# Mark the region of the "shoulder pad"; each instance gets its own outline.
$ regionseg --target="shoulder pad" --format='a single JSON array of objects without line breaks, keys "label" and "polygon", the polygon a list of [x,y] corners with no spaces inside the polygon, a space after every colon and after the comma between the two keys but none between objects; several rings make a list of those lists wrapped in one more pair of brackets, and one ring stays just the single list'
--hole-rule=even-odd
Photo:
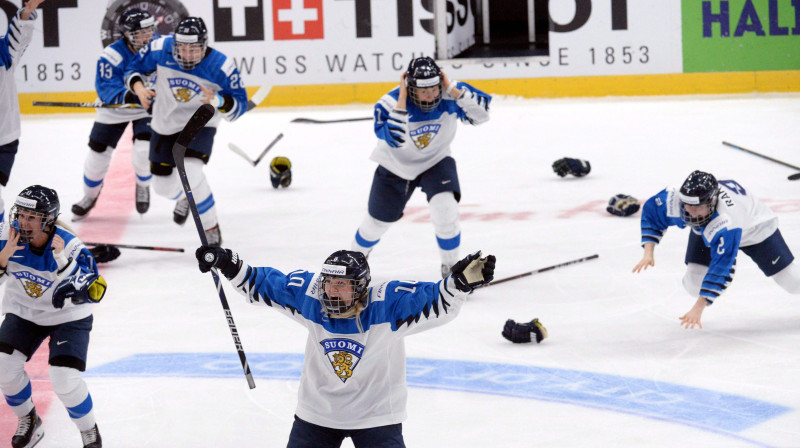
[{"label": "shoulder pad", "polygon": [[716,215],[705,227],[703,230],[703,236],[707,242],[712,241],[715,235],[720,232],[728,229],[731,220],[727,214],[721,214],[715,213]]}]

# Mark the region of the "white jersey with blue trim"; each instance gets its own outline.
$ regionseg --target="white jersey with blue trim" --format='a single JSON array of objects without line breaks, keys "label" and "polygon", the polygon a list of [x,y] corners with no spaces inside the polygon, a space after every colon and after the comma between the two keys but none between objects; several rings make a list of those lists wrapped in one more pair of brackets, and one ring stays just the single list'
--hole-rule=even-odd
[{"label": "white jersey with blue trim", "polygon": [[[0,284],[6,283],[2,306],[2,314],[12,314],[42,326],[51,326],[82,319],[92,314],[91,307],[87,304],[74,305],[70,300],[66,300],[63,308],[59,309],[52,306],[52,294],[56,287],[69,276],[81,272],[89,272],[98,273],[97,265],[91,253],[75,235],[65,228],[57,224],[56,233],[65,241],[64,254],[68,262],[59,269],[58,262],[52,253],[52,238],[45,247],[41,255],[32,252],[29,245],[17,251],[9,260],[5,274],[0,277]],[[5,225],[0,238],[0,250],[8,244],[9,226]]]},{"label": "white jersey with blue trim", "polygon": [[[734,180],[720,180],[717,207],[709,223],[694,231],[701,236],[706,246],[710,248],[711,260],[708,271],[701,287],[700,295],[712,302],[725,290],[726,285],[731,279],[739,248],[754,245],[762,242],[772,235],[778,228],[778,218],[767,206]],[[671,187],[663,190],[646,201],[642,210],[641,225],[642,243],[652,242],[658,244],[669,226],[686,227],[682,219],[678,188]]]},{"label": "white jersey with blue trim", "polygon": [[273,268],[245,266],[230,283],[253,304],[272,307],[305,326],[309,332],[307,340],[296,414],[303,420],[325,427],[343,429],[359,429],[400,423],[405,420],[407,398],[405,336],[444,324],[455,318],[468,295],[455,289],[452,278],[438,282],[390,281],[370,288],[367,307],[355,318],[328,318],[322,308],[319,275],[302,270],[285,274]]},{"label": "white jersey with blue trim", "polygon": [[406,142],[397,147],[393,147],[386,142],[391,140],[387,119],[391,111],[396,107],[399,94],[399,87],[384,95],[376,104],[374,108],[375,119],[374,129],[378,142],[370,158],[397,176],[408,180],[412,180],[451,154],[450,146],[454,138],[458,120],[477,125],[489,120],[488,106],[491,101],[491,96],[463,82],[453,81],[464,92],[459,98],[455,98],[444,92],[442,99],[436,108],[429,112],[423,112],[407,98],[408,125]]},{"label": "white jersey with blue trim", "polygon": [[[106,104],[124,104],[125,95],[128,91],[125,81],[125,75],[128,63],[137,55],[127,46],[124,37],[106,47],[98,60],[96,70],[95,86],[99,100]],[[97,109],[96,122],[107,124],[117,124],[145,118],[151,116],[143,109],[122,109],[103,108]],[[148,89],[152,89],[155,72],[149,76],[143,76],[143,81]]]},{"label": "white jersey with blue trim", "polygon": [[222,116],[231,122],[246,112],[248,99],[240,74],[233,61],[217,50],[209,49],[204,59],[192,70],[183,70],[173,56],[172,49],[174,38],[170,35],[153,40],[139,51],[128,67],[125,84],[130,88],[130,80],[134,75],[144,78],[144,75],[156,72],[155,88],[156,96],[154,100],[151,128],[160,135],[172,135],[180,132],[194,113],[203,103],[201,86],[209,88],[221,95],[227,95],[233,98],[234,104],[229,112],[216,114],[205,127],[217,127]]},{"label": "white jersey with blue trim", "polygon": [[0,40],[0,145],[4,145],[19,139],[21,132],[19,101],[14,74],[16,68],[24,52],[32,40],[34,29],[34,23],[37,17],[36,10],[32,13],[28,20],[22,20],[20,15],[23,10],[19,10],[15,16],[10,21],[7,32]]}]

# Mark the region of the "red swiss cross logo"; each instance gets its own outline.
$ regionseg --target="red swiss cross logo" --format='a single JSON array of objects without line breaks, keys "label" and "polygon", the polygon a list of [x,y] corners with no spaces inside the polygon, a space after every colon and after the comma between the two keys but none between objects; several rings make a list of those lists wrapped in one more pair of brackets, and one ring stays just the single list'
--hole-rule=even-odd
[{"label": "red swiss cross logo", "polygon": [[274,40],[324,39],[323,14],[323,0],[272,0]]}]

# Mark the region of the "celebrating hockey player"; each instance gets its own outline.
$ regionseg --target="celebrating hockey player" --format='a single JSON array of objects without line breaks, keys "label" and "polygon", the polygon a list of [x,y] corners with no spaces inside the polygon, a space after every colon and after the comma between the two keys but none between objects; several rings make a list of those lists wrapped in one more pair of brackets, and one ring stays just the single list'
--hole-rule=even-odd
[{"label": "celebrating hockey player", "polygon": [[80,431],[85,448],[100,448],[102,444],[95,419],[91,397],[87,386],[81,375],[86,366],[89,337],[93,321],[91,303],[99,302],[105,293],[106,285],[90,252],[68,227],[58,220],[60,205],[57,193],[50,188],[35,185],[22,190],[9,213],[10,225],[5,227],[0,238],[0,283],[5,283],[2,312],[5,316],[0,327],[0,389],[13,412],[19,419],[17,430],[11,441],[12,448],[33,447],[44,435],[43,423],[33,404],[31,381],[24,367],[45,339],[49,337],[49,375],[53,390],[65,406],[72,420]]},{"label": "celebrating hockey player", "polygon": [[[132,161],[136,177],[135,184],[136,209],[141,214],[148,212],[150,201],[149,186],[152,177],[149,164],[150,132],[150,115],[145,109],[124,109],[100,108],[97,113],[88,144],[90,150],[85,160],[83,182],[84,197],[71,207],[75,219],[83,219],[95,205],[102,188],[104,180],[110,166],[112,155],[128,123],[132,123],[133,139]],[[119,27],[123,34],[122,38],[105,48],[98,61],[95,80],[95,86],[99,99],[106,104],[139,104],[138,96],[127,90],[124,80],[126,66],[139,50],[153,40],[155,33],[155,18],[148,12],[134,8],[124,12],[119,19]],[[150,79],[145,79],[146,83],[150,84]]]},{"label": "celebrating hockey player", "polygon": [[333,253],[324,262],[319,273],[297,270],[285,275],[274,268],[246,266],[234,251],[205,246],[197,249],[196,254],[202,273],[216,267],[251,304],[271,307],[306,327],[309,331],[295,417],[288,444],[288,448],[338,448],[345,437],[351,437],[355,448],[382,447],[404,447],[401,422],[405,420],[407,394],[404,337],[444,324],[454,319],[473,288],[491,281],[494,274],[495,256],[481,257],[479,251],[456,263],[447,279],[434,283],[410,281],[390,281],[375,287],[369,287],[371,276],[366,258],[361,252],[341,250]]},{"label": "celebrating hockey player", "polygon": [[696,303],[680,320],[685,328],[702,327],[701,316],[706,307],[712,305],[724,291],[733,279],[737,256],[740,249],[754,261],[766,276],[773,278],[778,285],[792,294],[800,294],[800,271],[778,228],[778,218],[767,206],[734,180],[722,180],[718,182],[712,174],[700,171],[693,171],[680,188],[666,188],[648,200],[642,209],[641,228],[644,256],[632,271],[637,273],[654,265],[654,249],[669,226],[691,227],[685,259],[687,270],[683,280],[684,287],[690,295],[697,297]]},{"label": "celebrating hockey player", "polygon": [[[189,215],[189,206],[177,173],[171,150],[181,130],[201,104],[211,104],[218,112],[188,145],[185,162],[187,174],[209,244],[218,246],[222,243],[213,194],[202,169],[211,156],[215,133],[221,117],[233,121],[246,112],[248,99],[239,72],[232,59],[208,46],[208,33],[203,20],[197,17],[187,17],[180,21],[174,34],[154,40],[140,51],[129,66],[126,82],[129,89],[137,95],[142,105],[148,109],[153,102],[152,135],[150,145],[150,160],[154,191],[161,196],[177,200],[173,215],[174,221],[182,226]],[[157,77],[154,90],[147,89],[143,77],[154,72]]]},{"label": "celebrating hockey player", "polygon": [[368,202],[368,213],[357,230],[351,249],[368,255],[391,225],[402,217],[405,206],[416,188],[421,187],[427,198],[441,259],[441,273],[443,278],[449,274],[451,266],[458,260],[461,235],[458,206],[461,195],[455,160],[451,156],[450,146],[454,138],[458,120],[475,126],[489,120],[488,110],[491,96],[465,83],[452,80],[428,57],[414,58],[401,77],[400,85],[382,97],[375,106],[375,118],[374,131],[379,140],[370,158],[379,164],[374,175]]},{"label": "celebrating hockey player", "polygon": [[19,144],[19,139],[21,132],[20,111],[14,73],[24,52],[32,40],[34,29],[34,24],[37,17],[36,9],[45,0],[29,0],[10,21],[7,32],[0,40],[0,226],[5,216],[5,205],[1,194],[9,179]]}]

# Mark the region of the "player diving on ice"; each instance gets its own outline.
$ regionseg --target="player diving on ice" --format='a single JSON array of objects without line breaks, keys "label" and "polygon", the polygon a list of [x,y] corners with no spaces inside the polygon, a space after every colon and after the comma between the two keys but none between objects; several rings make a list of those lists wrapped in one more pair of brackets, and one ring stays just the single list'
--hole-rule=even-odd
[{"label": "player diving on ice", "polygon": [[706,307],[712,305],[732,281],[736,268],[736,258],[740,249],[754,261],[766,276],[771,277],[783,289],[793,294],[800,294],[800,270],[778,227],[778,218],[765,204],[734,180],[722,180],[718,182],[712,174],[700,171],[693,171],[680,188],[666,188],[648,200],[643,207],[641,221],[641,239],[644,250],[643,258],[632,270],[636,273],[655,265],[654,250],[669,226],[691,227],[685,258],[687,269],[683,279],[683,284],[688,293],[697,298],[693,308],[679,319],[686,328],[702,327],[701,316]]}]

